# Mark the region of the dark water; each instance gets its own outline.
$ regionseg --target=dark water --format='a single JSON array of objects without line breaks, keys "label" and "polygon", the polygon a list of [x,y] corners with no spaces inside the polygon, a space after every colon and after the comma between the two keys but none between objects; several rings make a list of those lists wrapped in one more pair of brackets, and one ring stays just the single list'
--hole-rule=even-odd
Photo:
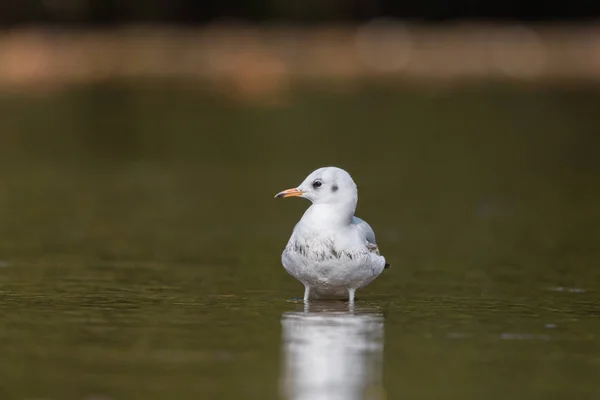
[{"label": "dark water", "polygon": [[[12,94],[0,98],[0,399],[279,399],[600,399],[600,208],[599,169],[600,93],[582,89],[544,90],[497,88],[429,92],[368,88],[328,92],[296,91],[286,104],[270,108],[232,103],[197,88],[125,87],[111,86],[34,96]],[[359,185],[359,216],[369,221],[377,233],[379,246],[393,267],[360,293],[355,311],[349,313],[345,302],[317,303],[306,309],[293,299],[302,296],[302,288],[280,265],[280,253],[307,203],[299,199],[273,200],[275,192],[297,185],[314,168],[332,164],[348,169]]]}]

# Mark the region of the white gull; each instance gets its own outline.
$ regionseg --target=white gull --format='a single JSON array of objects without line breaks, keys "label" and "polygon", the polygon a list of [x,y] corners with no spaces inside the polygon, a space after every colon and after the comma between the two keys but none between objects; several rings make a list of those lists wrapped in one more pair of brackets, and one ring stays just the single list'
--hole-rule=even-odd
[{"label": "white gull", "polygon": [[357,187],[350,175],[345,170],[335,167],[326,167],[315,170],[296,188],[285,190],[277,194],[274,198],[301,197],[311,200],[312,204],[295,227],[287,245],[282,254],[282,263],[286,271],[305,285],[304,302],[312,298],[349,298],[350,304],[354,302],[355,291],[369,284],[388,266],[384,257],[379,254],[374,232],[368,223],[354,215],[358,199]]}]

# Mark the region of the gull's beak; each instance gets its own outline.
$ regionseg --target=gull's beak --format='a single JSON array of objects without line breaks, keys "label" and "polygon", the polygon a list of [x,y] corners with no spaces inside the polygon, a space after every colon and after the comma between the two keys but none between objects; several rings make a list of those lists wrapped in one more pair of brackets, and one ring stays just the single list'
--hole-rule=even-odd
[{"label": "gull's beak", "polygon": [[288,189],[281,192],[275,195],[275,199],[276,198],[297,197],[302,195],[304,192],[296,188],[291,188],[293,189]]}]

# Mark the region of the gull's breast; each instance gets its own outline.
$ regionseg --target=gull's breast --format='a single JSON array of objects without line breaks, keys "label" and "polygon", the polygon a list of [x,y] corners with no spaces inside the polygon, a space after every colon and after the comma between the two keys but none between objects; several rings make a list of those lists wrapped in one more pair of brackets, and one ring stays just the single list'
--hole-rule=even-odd
[{"label": "gull's breast", "polygon": [[366,247],[362,248],[336,248],[334,241],[330,239],[314,240],[305,241],[292,237],[282,254],[282,263],[287,272],[306,285],[326,291],[329,290],[333,291],[342,288],[359,288],[368,284],[380,274],[385,264],[385,258],[369,251]]}]

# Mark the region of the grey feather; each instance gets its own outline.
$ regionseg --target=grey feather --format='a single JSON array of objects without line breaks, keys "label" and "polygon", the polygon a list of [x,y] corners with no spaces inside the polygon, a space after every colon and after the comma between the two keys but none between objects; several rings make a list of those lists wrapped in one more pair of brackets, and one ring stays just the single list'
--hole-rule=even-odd
[{"label": "grey feather", "polygon": [[[376,240],[375,235],[373,230],[367,222],[355,216],[354,216],[352,220],[352,224],[357,226],[357,227],[365,236],[367,243],[367,248],[372,252],[380,256],[380,253],[378,247],[376,244]],[[384,268],[386,269],[390,267],[390,264],[386,263]]]},{"label": "grey feather", "polygon": [[367,241],[372,244],[376,244],[376,240],[375,235],[373,230],[367,222],[358,217],[354,216],[352,220],[352,224],[357,226],[358,229],[364,234]]}]

